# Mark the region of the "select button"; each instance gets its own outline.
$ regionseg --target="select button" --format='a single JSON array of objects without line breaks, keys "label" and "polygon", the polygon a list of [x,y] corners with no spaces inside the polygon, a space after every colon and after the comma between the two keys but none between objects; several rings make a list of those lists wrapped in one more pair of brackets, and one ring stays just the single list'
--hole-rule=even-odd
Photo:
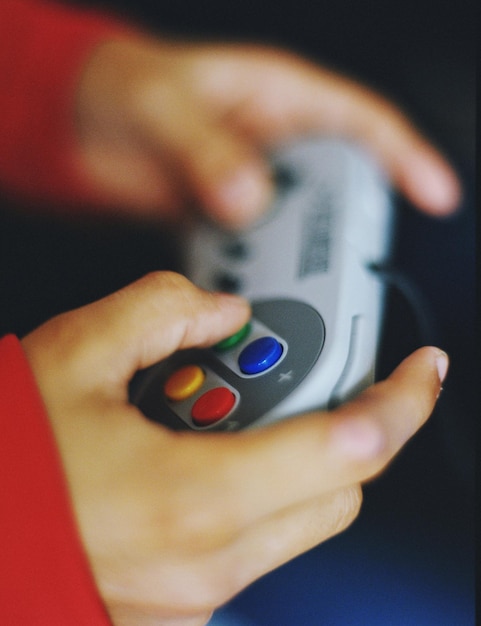
[{"label": "select button", "polygon": [[242,287],[242,282],[241,278],[237,275],[232,273],[226,272],[220,272],[213,277],[213,282],[217,290],[228,293],[237,293],[241,291]]}]

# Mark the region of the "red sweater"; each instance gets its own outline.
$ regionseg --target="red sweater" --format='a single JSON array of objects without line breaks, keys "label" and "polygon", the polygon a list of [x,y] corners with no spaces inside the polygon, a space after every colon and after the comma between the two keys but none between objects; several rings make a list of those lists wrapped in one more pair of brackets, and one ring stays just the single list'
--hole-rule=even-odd
[{"label": "red sweater", "polygon": [[81,11],[65,4],[35,0],[0,0],[0,191],[18,199],[36,204],[43,202],[50,206],[77,205],[88,199],[87,192],[76,175],[73,161],[75,105],[74,93],[84,61],[95,45],[115,33],[126,32],[127,28],[108,17],[92,11]]},{"label": "red sweater", "polygon": [[[17,338],[10,336],[0,342],[0,624],[7,626],[108,626],[110,621],[98,595],[79,539],[57,450],[43,404]],[[46,2],[27,0],[0,0],[0,188],[7,194],[62,204],[83,193],[74,173],[72,153],[73,93],[84,61],[93,46],[123,28],[107,17]]]},{"label": "red sweater", "polygon": [[0,583],[0,623],[9,626],[108,626],[110,622],[97,592],[79,539],[55,442],[41,399],[27,361],[17,339],[10,335],[0,341]]}]

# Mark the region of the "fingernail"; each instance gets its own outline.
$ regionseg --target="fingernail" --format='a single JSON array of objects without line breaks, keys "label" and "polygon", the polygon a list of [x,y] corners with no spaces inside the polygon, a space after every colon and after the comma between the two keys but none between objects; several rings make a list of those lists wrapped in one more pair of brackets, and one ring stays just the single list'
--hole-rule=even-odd
[{"label": "fingernail", "polygon": [[375,457],[384,448],[385,442],[385,438],[381,429],[373,422],[369,420],[361,420],[358,418],[341,419],[333,428],[332,436],[334,444],[339,452],[351,458],[358,459],[367,459]]},{"label": "fingernail", "polygon": [[419,186],[426,200],[436,213],[440,215],[452,213],[459,205],[461,198],[461,191],[460,184],[452,171],[444,164],[428,162],[424,160],[420,160],[416,165],[416,175],[419,181]]},{"label": "fingernail", "polygon": [[251,315],[251,307],[249,302],[241,296],[234,294],[223,292],[216,292],[213,294],[216,298],[219,305],[227,316],[233,317],[231,316],[239,317],[242,313],[245,318]]},{"label": "fingernail", "polygon": [[268,207],[272,198],[272,187],[269,181],[268,171],[263,167],[256,164],[244,166],[218,188],[217,193],[225,217],[228,221],[241,225],[246,223],[260,214]]},{"label": "fingernail", "polygon": [[443,383],[446,377],[449,365],[449,358],[447,354],[442,350],[438,350],[436,357],[436,364],[438,372],[439,379],[441,384]]}]

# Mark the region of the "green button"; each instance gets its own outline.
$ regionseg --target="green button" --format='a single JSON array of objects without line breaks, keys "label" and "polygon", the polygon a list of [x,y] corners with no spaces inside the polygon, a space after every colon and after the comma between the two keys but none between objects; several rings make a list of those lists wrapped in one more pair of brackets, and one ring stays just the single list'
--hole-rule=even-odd
[{"label": "green button", "polygon": [[238,331],[232,335],[224,339],[217,343],[214,347],[217,351],[226,351],[236,346],[246,338],[249,334],[251,330],[251,325],[249,321],[247,324]]}]

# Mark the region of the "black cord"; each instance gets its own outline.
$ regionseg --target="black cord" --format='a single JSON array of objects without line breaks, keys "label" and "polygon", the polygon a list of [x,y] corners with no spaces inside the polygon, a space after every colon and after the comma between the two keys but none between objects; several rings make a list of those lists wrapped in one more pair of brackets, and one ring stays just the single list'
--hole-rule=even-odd
[{"label": "black cord", "polygon": [[400,271],[386,264],[378,264],[374,263],[369,265],[369,269],[375,273],[391,288],[395,289],[404,299],[407,303],[414,316],[420,341],[425,345],[439,345],[439,335],[432,311],[429,303],[415,283]]},{"label": "black cord", "polygon": [[[440,429],[440,435],[452,465],[461,481],[467,489],[469,494],[474,493],[474,453],[473,444],[467,432],[460,428],[458,421],[453,425],[453,420],[462,405],[452,393],[452,389],[446,388],[443,392],[442,402],[438,403],[436,407]],[[386,264],[370,264],[369,269],[376,273],[385,284],[401,295],[408,305],[414,316],[421,345],[441,346],[441,339],[431,307],[424,295],[414,282],[400,271]]]}]

